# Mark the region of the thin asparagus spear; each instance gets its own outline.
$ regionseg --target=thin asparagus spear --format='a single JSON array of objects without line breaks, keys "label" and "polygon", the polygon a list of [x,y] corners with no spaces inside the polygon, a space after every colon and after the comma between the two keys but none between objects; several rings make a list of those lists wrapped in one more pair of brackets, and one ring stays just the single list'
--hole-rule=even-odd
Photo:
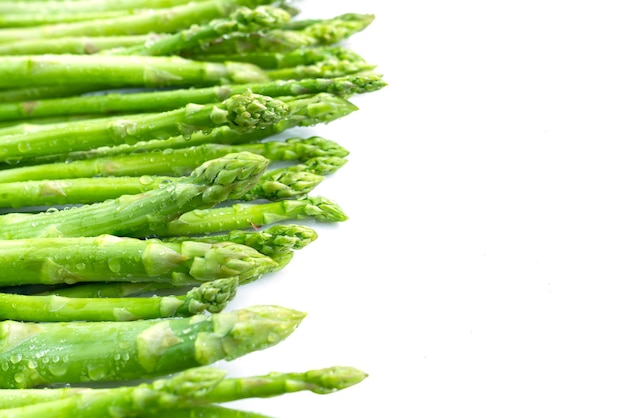
[{"label": "thin asparagus spear", "polygon": [[152,8],[150,9],[170,7],[187,3],[189,0],[83,0],[61,1],[39,0],[19,1],[9,0],[11,1],[4,0],[0,2],[0,13],[22,13],[29,14],[44,11],[47,13],[72,12],[102,11],[121,10],[126,12],[130,12],[137,9]]},{"label": "thin asparagus spear", "polygon": [[40,129],[24,133],[4,136],[0,145],[0,161],[19,161],[26,158],[96,148],[102,146],[136,142],[148,139],[164,139],[176,135],[189,135],[196,131],[207,131],[225,125],[233,129],[245,131],[259,129],[277,123],[288,115],[290,110],[284,102],[276,99],[247,92],[240,95],[232,96],[220,103],[204,105],[191,104],[179,109],[160,113],[133,115],[120,118],[107,118],[46,125]]},{"label": "thin asparagus spear", "polygon": [[284,141],[270,141],[258,143],[234,145],[216,144],[207,144],[177,149],[167,149],[150,152],[114,155],[105,157],[28,166],[21,166],[0,170],[0,183],[41,180],[118,176],[180,176],[188,174],[203,161],[207,161],[222,157],[227,154],[242,152],[253,153],[272,161],[306,161],[312,158],[323,156],[336,157],[345,157],[349,152],[336,142],[315,136],[308,138],[289,138]]},{"label": "thin asparagus spear", "polygon": [[109,55],[142,56],[162,56],[175,54],[183,49],[192,47],[202,42],[232,35],[264,30],[288,22],[291,18],[291,14],[284,9],[265,5],[261,5],[253,9],[246,7],[239,8],[227,17],[212,20],[202,25],[196,24],[168,36],[161,37],[153,42],[140,44],[123,48],[118,48],[102,51],[102,54]]},{"label": "thin asparagus spear", "polygon": [[213,0],[207,1],[188,2],[177,6],[139,11],[122,17],[97,19],[85,22],[77,22],[36,26],[27,28],[5,29],[0,29],[0,43],[24,39],[33,39],[56,38],[68,36],[98,36],[127,35],[157,32],[158,33],[171,33],[188,27],[194,24],[201,24],[216,18],[224,17],[240,6],[254,7],[258,5],[273,3],[268,0]]},{"label": "thin asparagus spear", "polygon": [[24,13],[18,13],[8,12],[0,14],[0,28],[4,29],[21,28],[27,28],[42,25],[48,25],[75,22],[80,22],[98,19],[108,19],[125,17],[128,13],[124,11],[94,11],[72,12],[63,12],[51,13],[40,11],[28,14]]},{"label": "thin asparagus spear", "polygon": [[186,317],[206,312],[214,313],[221,312],[235,296],[239,280],[235,276],[203,283],[189,290],[185,295],[106,298],[75,298],[51,295],[52,296],[25,295],[0,293],[0,319],[4,320],[8,319],[22,321],[45,322],[80,321],[124,321],[176,317]]},{"label": "thin asparagus spear", "polygon": [[[218,405],[206,405],[208,406],[192,407],[185,407],[168,410],[167,418],[275,418],[255,412],[239,410]],[[162,416],[162,413],[156,413],[145,415],[149,417],[158,417]]]},{"label": "thin asparagus spear", "polygon": [[51,323],[18,322],[9,320],[0,322],[0,362],[3,372],[0,376],[0,388],[26,388],[57,383],[70,384],[78,382],[107,382],[150,378],[224,360],[230,361],[250,353],[276,345],[290,335],[299,325],[306,315],[302,312],[280,306],[260,305],[209,315],[196,315],[186,318],[180,318],[111,322],[90,322],[86,321]]},{"label": "thin asparagus spear", "polygon": [[302,20],[292,19],[281,27],[260,33],[248,34],[221,39],[217,42],[203,42],[199,48],[192,48],[182,52],[182,55],[208,59],[213,55],[237,55],[255,52],[278,52],[285,53],[299,48],[338,44],[355,34],[364,30],[374,21],[375,16],[371,14],[346,13],[327,19],[318,19]]},{"label": "thin asparagus spear", "polygon": [[145,233],[171,219],[195,207],[210,207],[225,200],[236,199],[249,190],[266,169],[269,161],[260,155],[245,152],[232,154],[216,159],[208,161],[193,171],[187,179],[162,188],[152,190],[136,195],[125,195],[114,199],[64,210],[34,214],[11,213],[0,216],[0,239],[14,239],[40,237],[81,236],[94,236],[105,234],[124,236],[135,230],[140,230]]},{"label": "thin asparagus spear", "polygon": [[219,102],[234,95],[241,94],[249,90],[260,95],[276,97],[307,94],[328,93],[345,98],[382,89],[386,84],[381,75],[374,73],[359,73],[333,78],[312,78],[297,80],[283,80],[270,82],[188,89],[164,90],[149,92],[125,93],[127,94],[112,93],[101,95],[79,96],[69,98],[7,103],[0,103],[0,120],[24,120],[54,116],[81,115],[92,115],[120,113],[159,112],[180,108],[189,103],[204,104]]},{"label": "thin asparagus spear", "polygon": [[217,233],[235,229],[242,229],[265,226],[286,221],[307,219],[322,222],[342,222],[347,220],[347,216],[335,202],[323,197],[308,197],[301,199],[290,199],[266,203],[249,203],[235,204],[228,207],[208,209],[198,209],[190,211],[165,224],[160,228],[150,232],[160,237]]},{"label": "thin asparagus spear", "polygon": [[133,386],[122,386],[92,390],[79,390],[71,396],[48,402],[29,404],[19,407],[0,410],[0,417],[4,418],[13,417],[47,417],[52,418],[83,417],[124,417],[153,415],[162,411],[175,410],[180,406],[191,407],[195,406],[195,398],[208,393],[218,382],[224,378],[225,372],[217,368],[203,367],[195,367],[180,372],[173,376],[159,379],[149,383],[143,383]]},{"label": "thin asparagus spear", "polygon": [[[181,177],[141,175],[143,176],[102,177],[50,180],[37,180],[18,182],[0,183],[0,207],[21,208],[51,206],[86,204],[100,202],[127,194],[138,194],[180,181]],[[264,173],[253,187],[239,199],[248,201],[258,199],[274,200],[300,197],[309,193],[324,180],[324,176],[318,172],[320,167],[327,172],[330,167],[337,169],[347,161],[343,157],[323,156],[308,160],[303,163],[275,169]]]},{"label": "thin asparagus spear", "polygon": [[[304,391],[309,391],[316,394],[332,394],[356,385],[368,377],[366,373],[359,369],[347,366],[333,366],[324,368],[292,373],[272,372],[264,375],[236,377],[225,377],[221,380],[210,390],[200,396],[196,396],[199,406],[205,406],[205,403],[217,404],[252,398],[269,398]],[[35,389],[8,389],[0,390],[0,408],[7,408],[34,404],[64,399],[83,393],[92,393],[103,389],[91,389],[60,388],[47,390]]]},{"label": "thin asparagus spear", "polygon": [[146,56],[137,56],[130,59],[124,56],[107,55],[40,54],[42,55],[18,55],[0,56],[0,88],[44,86],[62,86],[71,82],[74,86],[81,85],[90,86],[94,85],[112,88],[133,87],[206,86],[234,83],[250,83],[268,81],[268,77],[256,66],[243,63],[207,62],[195,61],[175,56],[158,57]]},{"label": "thin asparagus spear", "polygon": [[210,243],[192,240],[175,242],[164,242],[157,239],[144,240],[106,235],[94,237],[42,238],[32,238],[13,240],[0,240],[0,264],[3,268],[0,272],[0,286],[16,286],[32,284],[72,284],[82,282],[164,282],[174,286],[196,284],[217,279],[238,276],[240,284],[246,283],[271,270],[276,265],[272,259],[249,246],[228,242]]}]

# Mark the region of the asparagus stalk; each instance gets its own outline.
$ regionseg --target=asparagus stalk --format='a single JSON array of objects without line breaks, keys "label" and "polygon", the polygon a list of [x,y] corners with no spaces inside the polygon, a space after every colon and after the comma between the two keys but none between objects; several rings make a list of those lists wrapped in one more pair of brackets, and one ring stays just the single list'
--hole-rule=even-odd
[{"label": "asparagus stalk", "polygon": [[[0,183],[27,181],[117,176],[180,176],[188,174],[203,161],[207,161],[222,157],[230,153],[252,153],[263,157],[270,161],[306,161],[320,156],[344,158],[349,152],[337,143],[318,136],[306,138],[293,137],[283,141],[270,141],[258,143],[234,145],[216,144],[207,144],[177,149],[167,149],[150,152],[124,154],[74,161],[22,166],[0,170]],[[59,184],[51,183],[52,188],[58,188]],[[45,190],[49,194],[56,193],[52,190]],[[150,178],[144,177],[142,181],[146,182]]]},{"label": "asparagus stalk", "polygon": [[84,86],[95,89],[140,87],[203,86],[238,83],[251,83],[268,81],[269,77],[258,67],[252,64],[230,62],[206,62],[196,61],[176,56],[155,57],[151,56],[134,56],[131,60],[126,56],[100,55],[41,54],[39,55],[20,55],[0,56],[0,88],[63,86],[70,83],[74,86]]},{"label": "asparagus stalk", "polygon": [[[50,418],[83,417],[115,417],[152,416],[164,410],[175,410],[178,406],[193,407],[195,398],[207,393],[220,381],[224,378],[225,372],[219,369],[207,367],[194,367],[167,378],[162,378],[150,383],[144,383],[133,386],[123,386],[94,390],[78,390],[71,396],[42,403],[28,404],[24,406],[0,410],[0,417],[40,417],[45,416]],[[32,394],[35,390],[29,390]]]},{"label": "asparagus stalk", "polygon": [[272,259],[249,246],[228,242],[210,243],[192,240],[175,242],[164,242],[157,239],[144,240],[106,235],[96,237],[34,238],[11,240],[0,240],[0,264],[3,268],[0,274],[0,286],[15,286],[31,284],[70,284],[82,282],[164,282],[174,286],[200,283],[217,279],[238,276],[240,284],[248,282],[271,270],[276,265]]},{"label": "asparagus stalk", "polygon": [[163,37],[147,44],[145,43],[123,48],[115,48],[101,52],[106,55],[149,56],[160,56],[177,54],[180,50],[193,47],[199,43],[232,35],[264,30],[287,22],[291,19],[291,14],[284,9],[265,5],[261,5],[253,9],[246,7],[239,8],[227,17],[212,20],[202,25],[196,24],[168,36]]},{"label": "asparagus stalk", "polygon": [[[303,372],[293,372],[289,373],[273,372],[264,375],[237,377],[225,377],[217,382],[213,388],[196,397],[198,406],[212,405],[252,398],[269,398],[297,392],[307,391],[317,394],[332,394],[356,385],[369,376],[360,369],[347,366],[333,366],[328,368],[314,369]],[[78,395],[111,389],[95,389],[59,388],[46,390],[38,389],[8,389],[0,390],[0,408],[3,409],[65,399]],[[209,368],[205,366],[200,369]]]},{"label": "asparagus stalk", "polygon": [[[21,208],[78,204],[89,204],[115,198],[127,194],[138,194],[180,181],[182,177],[141,175],[143,176],[105,177],[98,177],[52,180],[37,180],[18,182],[0,183],[0,207]],[[343,157],[323,156],[308,160],[303,163],[275,169],[264,173],[253,187],[239,199],[248,201],[258,199],[274,200],[300,197],[309,193],[324,180],[324,176],[320,171],[327,173],[331,169],[336,170],[347,161]]]},{"label": "asparagus stalk", "polygon": [[65,12],[49,13],[42,10],[28,14],[24,13],[15,13],[11,11],[6,13],[0,14],[0,28],[4,29],[19,28],[27,28],[42,25],[46,25],[86,21],[107,18],[105,19],[119,18],[128,14],[124,11],[93,11],[71,12]]},{"label": "asparagus stalk", "polygon": [[56,38],[70,36],[104,36],[155,33],[171,33],[189,27],[194,24],[201,24],[227,15],[240,6],[254,7],[258,5],[271,4],[270,0],[211,0],[205,1],[188,2],[176,6],[138,11],[121,17],[96,19],[84,22],[74,22],[59,24],[42,25],[25,28],[8,28],[0,29],[0,42],[10,42],[23,39],[35,39]]},{"label": "asparagus stalk", "polygon": [[24,1],[2,0],[0,3],[0,13],[21,13],[30,14],[44,11],[50,14],[62,12],[71,13],[119,10],[127,12],[131,12],[137,9],[150,9],[170,7],[187,3],[188,0],[77,0],[67,1],[33,0]]},{"label": "asparagus stalk", "polygon": [[259,33],[236,35],[218,41],[211,41],[203,42],[199,48],[191,48],[182,52],[182,55],[208,59],[212,56],[229,56],[243,55],[253,52],[278,52],[285,53],[296,49],[327,45],[334,45],[346,40],[353,35],[366,29],[374,21],[375,16],[371,14],[346,13],[327,19],[319,19],[301,20],[293,19],[280,27]]},{"label": "asparagus stalk", "polygon": [[196,131],[208,131],[227,124],[231,129],[247,131],[262,128],[276,123],[289,114],[288,106],[279,100],[249,92],[227,98],[221,103],[205,105],[190,104],[177,110],[152,114],[133,115],[120,118],[107,118],[47,125],[32,132],[5,136],[0,147],[0,161],[19,161],[25,158],[89,149],[115,144],[132,143],[147,139],[164,139],[176,135],[189,135]]},{"label": "asparagus stalk", "polygon": [[285,80],[269,82],[187,89],[165,90],[121,94],[113,93],[102,95],[92,95],[58,99],[46,99],[34,101],[0,103],[0,120],[24,120],[56,116],[79,115],[100,115],[116,113],[161,112],[184,107],[187,103],[206,104],[220,102],[231,96],[244,93],[249,90],[264,96],[276,97],[307,94],[328,93],[345,98],[360,94],[377,91],[386,86],[386,83],[378,73],[359,73],[333,78],[311,78],[296,80]]},{"label": "asparagus stalk", "polygon": [[211,207],[222,201],[238,198],[250,189],[263,173],[270,161],[258,154],[244,153],[227,154],[223,157],[208,161],[194,170],[186,179],[168,186],[136,195],[125,195],[115,199],[59,211],[34,214],[11,213],[0,216],[0,239],[14,239],[40,237],[60,237],[95,236],[103,234],[125,236],[135,230],[140,230],[145,233],[175,217],[195,207]]},{"label": "asparagus stalk", "polygon": [[4,320],[8,319],[22,321],[45,322],[93,321],[124,321],[176,317],[187,317],[206,312],[215,313],[223,311],[227,305],[235,296],[237,287],[239,283],[237,277],[233,276],[204,283],[191,289],[185,295],[106,298],[75,298],[51,295],[47,296],[0,293],[0,318]]},{"label": "asparagus stalk", "polygon": [[335,202],[323,197],[309,197],[301,199],[289,199],[266,203],[241,203],[222,208],[204,209],[198,209],[187,212],[175,219],[166,223],[160,228],[152,232],[161,237],[217,233],[235,229],[241,229],[261,227],[283,222],[295,220],[313,220],[321,222],[342,222],[347,220],[347,216]]},{"label": "asparagus stalk", "polygon": [[39,39],[31,39],[17,40],[10,43],[0,43],[0,55],[26,55],[49,54],[94,54],[104,50],[134,46],[140,44],[152,42],[166,35],[164,34],[151,34],[110,36],[70,36],[61,38]]},{"label": "asparagus stalk", "polygon": [[209,315],[195,315],[191,317],[117,322],[86,322],[32,323],[7,320],[0,323],[0,362],[3,372],[0,376],[0,388],[26,388],[57,383],[70,384],[80,382],[107,382],[150,378],[224,360],[229,361],[253,352],[274,346],[289,336],[299,325],[307,314],[280,306],[260,305]]}]

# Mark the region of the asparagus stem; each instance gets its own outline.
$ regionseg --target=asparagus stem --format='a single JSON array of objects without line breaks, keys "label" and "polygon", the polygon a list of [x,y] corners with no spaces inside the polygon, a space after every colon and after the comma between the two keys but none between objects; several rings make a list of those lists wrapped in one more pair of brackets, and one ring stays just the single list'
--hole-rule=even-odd
[{"label": "asparagus stem", "polygon": [[175,219],[165,224],[161,228],[151,232],[160,237],[217,233],[235,229],[257,228],[291,220],[315,220],[321,222],[341,222],[347,220],[347,216],[336,203],[323,197],[308,197],[301,199],[290,199],[266,203],[249,203],[235,204],[228,207],[208,209],[198,209],[187,212]]},{"label": "asparagus stem", "polygon": [[122,321],[176,317],[186,317],[205,312],[215,313],[223,311],[228,303],[235,297],[236,289],[239,284],[237,276],[203,283],[191,289],[184,295],[107,298],[75,298],[52,295],[48,296],[36,295],[24,295],[5,293],[0,293],[0,318],[4,320],[8,319],[22,321],[45,322],[80,321]]},{"label": "asparagus stem", "polygon": [[285,10],[280,8],[262,5],[252,9],[245,7],[238,8],[227,17],[212,20],[202,25],[196,24],[168,36],[163,37],[147,44],[145,43],[123,48],[115,48],[101,52],[106,55],[147,56],[160,56],[176,54],[182,49],[194,47],[200,42],[204,42],[236,34],[248,33],[263,30],[290,21],[291,15]]},{"label": "asparagus stem", "polygon": [[[212,388],[201,395],[195,396],[197,407],[201,407],[251,398],[269,398],[297,392],[308,391],[317,394],[332,394],[358,384],[368,377],[366,373],[356,368],[347,366],[334,366],[326,368],[314,369],[303,372],[293,372],[289,373],[273,372],[264,375],[237,377],[225,377],[217,382]],[[0,408],[5,408],[36,404],[37,403],[61,400],[90,393],[106,391],[111,389],[82,389],[60,388],[47,390],[35,389],[10,389],[0,390]],[[219,377],[219,368],[215,373]],[[199,369],[209,368],[206,366]]]},{"label": "asparagus stem", "polygon": [[198,167],[185,179],[162,188],[152,190],[136,195],[125,195],[118,198],[79,207],[58,211],[33,214],[11,213],[0,216],[0,239],[14,239],[40,237],[59,237],[94,236],[105,234],[124,236],[135,230],[146,232],[195,207],[211,207],[222,201],[238,198],[248,191],[258,180],[268,165],[270,161],[257,154],[242,152],[227,155],[207,162]]},{"label": "asparagus stem", "polygon": [[63,24],[73,22],[79,22],[88,21],[96,19],[110,19],[124,17],[128,13],[125,11],[99,11],[65,12],[49,13],[41,10],[29,14],[23,13],[16,13],[11,11],[0,14],[0,28],[4,29],[9,28],[27,28],[42,25]]},{"label": "asparagus stem", "polygon": [[[208,393],[218,382],[224,378],[225,372],[219,369],[207,367],[194,367],[167,378],[162,378],[149,383],[144,383],[133,386],[123,386],[94,390],[79,390],[71,396],[41,403],[27,404],[20,407],[0,410],[0,417],[36,417],[65,418],[69,416],[78,417],[113,417],[150,416],[165,410],[175,410],[178,406],[193,407],[195,398]],[[24,389],[31,393],[30,397],[37,397],[35,390]]]},{"label": "asparagus stem", "polygon": [[13,240],[0,240],[0,265],[4,266],[0,274],[0,286],[15,286],[31,284],[70,284],[82,282],[164,282],[174,286],[199,283],[238,275],[240,283],[245,283],[271,270],[275,264],[272,259],[251,247],[226,241],[214,243],[189,240],[176,242],[164,242],[157,239],[144,240],[106,235],[96,237],[32,238]]},{"label": "asparagus stem", "polygon": [[230,97],[218,104],[206,105],[190,104],[182,108],[166,112],[126,116],[122,118],[106,118],[47,125],[33,131],[4,136],[0,149],[0,160],[9,161],[19,161],[24,158],[34,157],[95,148],[102,146],[137,142],[148,139],[165,139],[175,135],[189,135],[196,131],[208,131],[224,125],[237,130],[250,130],[259,129],[276,123],[289,114],[288,106],[279,100],[249,92]]},{"label": "asparagus stem", "polygon": [[[263,157],[270,161],[305,161],[318,157],[335,157],[342,158],[348,155],[348,151],[335,142],[318,136],[307,138],[294,137],[283,141],[270,141],[258,143],[234,145],[218,144],[206,144],[177,149],[167,149],[150,152],[122,154],[88,159],[10,168],[0,171],[0,183],[23,181],[46,180],[79,178],[120,176],[182,176],[187,175],[202,162],[220,158],[230,153],[252,153]],[[150,179],[144,177],[143,182]],[[52,187],[58,187],[57,183]]]},{"label": "asparagus stem", "polygon": [[188,27],[194,24],[200,24],[226,16],[239,6],[253,7],[264,4],[272,4],[270,0],[213,0],[209,1],[188,2],[177,6],[155,9],[148,9],[131,13],[121,17],[96,19],[89,21],[35,26],[26,28],[0,29],[0,42],[9,42],[24,39],[33,39],[56,38],[68,36],[97,36],[126,35],[152,33],[171,33]]},{"label": "asparagus stem", "polygon": [[204,104],[219,102],[231,96],[244,93],[249,90],[260,95],[276,97],[306,94],[329,93],[342,97],[346,97],[376,91],[387,85],[380,75],[375,73],[360,73],[333,78],[312,78],[297,80],[289,80],[247,84],[188,89],[182,89],[120,94],[112,93],[101,95],[79,96],[68,98],[8,103],[0,103],[0,120],[23,120],[54,116],[146,112],[161,112],[180,108],[189,103]]},{"label": "asparagus stem", "polygon": [[71,384],[78,382],[107,382],[150,378],[224,360],[230,361],[250,353],[276,345],[290,335],[299,325],[307,314],[280,306],[262,305],[208,315],[201,314],[186,318],[180,318],[111,322],[46,322],[38,323],[7,321],[0,322],[0,362],[3,372],[0,376],[0,388],[26,388],[57,383]]},{"label": "asparagus stem", "polygon": [[94,36],[90,37],[82,36],[70,36],[61,38],[16,40],[10,43],[0,43],[0,55],[26,55],[49,54],[94,54],[107,49],[129,47],[148,42],[149,43],[164,36],[164,34],[152,34],[109,36]]},{"label": "asparagus stem", "polygon": [[100,88],[191,86],[208,86],[233,83],[238,84],[268,81],[268,75],[257,66],[245,63],[211,62],[194,61],[177,56],[156,57],[148,56],[134,56],[131,60],[127,56],[101,55],[42,54],[38,55],[22,55],[0,56],[0,88],[60,86],[70,83],[74,86],[96,86]]},{"label": "asparagus stem", "polygon": [[0,12],[23,13],[30,14],[36,12],[56,13],[63,12],[69,13],[119,10],[129,12],[138,9],[170,7],[187,3],[187,0],[74,0],[67,2],[61,1],[39,0],[17,1],[10,1],[4,0],[0,2]]}]

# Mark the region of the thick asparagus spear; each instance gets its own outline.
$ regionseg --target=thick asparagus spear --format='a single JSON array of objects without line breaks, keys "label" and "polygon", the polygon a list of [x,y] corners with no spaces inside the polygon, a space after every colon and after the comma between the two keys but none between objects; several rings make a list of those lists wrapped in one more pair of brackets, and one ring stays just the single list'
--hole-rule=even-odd
[{"label": "thick asparagus spear", "polygon": [[80,322],[40,323],[17,322],[9,320],[0,322],[0,364],[4,370],[0,377],[0,388],[26,388],[57,383],[98,382],[142,379],[176,372],[202,365],[208,365],[221,360],[232,360],[250,353],[276,345],[290,335],[299,325],[306,315],[302,312],[280,306],[260,305],[209,315],[196,315],[186,318],[179,318],[114,322]]},{"label": "thick asparagus spear", "polygon": [[271,270],[276,265],[272,259],[249,246],[228,242],[211,243],[196,241],[163,242],[157,239],[144,240],[106,235],[95,237],[43,238],[33,238],[13,240],[0,240],[0,286],[15,286],[31,284],[72,284],[80,282],[164,282],[174,286],[200,283],[217,279],[238,276],[240,283],[246,283]]},{"label": "thick asparagus spear", "polygon": [[[308,391],[318,394],[332,394],[358,384],[368,377],[366,373],[354,367],[342,366],[334,366],[325,368],[292,373],[272,372],[264,375],[237,377],[225,377],[216,383],[214,387],[196,398],[198,404],[203,406],[207,403],[216,404],[251,398],[266,398],[304,391]],[[35,389],[10,389],[0,390],[0,408],[8,408],[66,399],[82,393],[92,393],[102,389],[86,389],[60,388],[47,390]]]},{"label": "thick asparagus spear", "polygon": [[277,223],[294,220],[313,220],[321,222],[342,222],[348,219],[345,213],[335,202],[323,197],[309,197],[301,199],[290,199],[267,203],[248,203],[236,204],[222,208],[192,210],[165,224],[160,228],[152,232],[161,237],[217,233],[235,229],[242,229],[267,226]]},{"label": "thick asparagus spear", "polygon": [[115,199],[60,211],[31,214],[11,213],[0,216],[0,239],[18,239],[23,238],[64,236],[68,237],[85,236],[94,236],[105,234],[124,236],[135,230],[140,230],[145,233],[171,219],[195,207],[210,207],[225,200],[236,199],[248,191],[259,178],[268,166],[269,160],[259,155],[245,152],[227,155],[223,157],[208,161],[196,169],[184,180],[162,188],[152,190],[136,195],[125,195]]},{"label": "thick asparagus spear", "polygon": [[4,320],[8,319],[22,321],[45,322],[80,321],[124,321],[176,317],[187,317],[206,312],[215,313],[223,311],[229,302],[235,297],[238,284],[238,277],[234,276],[203,283],[189,290],[185,295],[163,296],[153,296],[110,298],[75,298],[51,295],[47,296],[0,293],[0,318]]},{"label": "thick asparagus spear", "polygon": [[226,16],[239,6],[253,7],[259,5],[273,3],[268,0],[212,0],[206,1],[187,2],[177,6],[155,9],[148,9],[120,17],[97,19],[85,22],[77,22],[36,26],[27,28],[0,29],[0,43],[24,39],[33,39],[56,38],[68,36],[98,36],[127,35],[147,33],[172,33],[195,24],[205,23],[213,19]]},{"label": "thick asparagus spear", "polygon": [[47,125],[34,131],[3,136],[0,148],[0,161],[19,161],[34,157],[95,148],[103,146],[137,142],[148,139],[165,139],[175,135],[183,135],[188,136],[197,131],[209,131],[224,125],[232,129],[245,131],[264,128],[278,122],[289,115],[290,109],[283,101],[249,92],[227,98],[221,103],[202,105],[190,104],[182,108],[166,112],[89,120]]},{"label": "thick asparagus spear", "polygon": [[285,80],[270,82],[188,89],[165,90],[122,94],[114,93],[99,95],[78,96],[69,98],[7,103],[0,103],[0,120],[24,120],[54,116],[108,114],[112,113],[159,112],[180,108],[189,103],[206,104],[220,102],[231,96],[244,93],[249,90],[264,96],[276,97],[306,94],[329,93],[345,98],[382,89],[386,84],[381,75],[374,73],[361,73],[333,78],[312,78],[297,80]]}]

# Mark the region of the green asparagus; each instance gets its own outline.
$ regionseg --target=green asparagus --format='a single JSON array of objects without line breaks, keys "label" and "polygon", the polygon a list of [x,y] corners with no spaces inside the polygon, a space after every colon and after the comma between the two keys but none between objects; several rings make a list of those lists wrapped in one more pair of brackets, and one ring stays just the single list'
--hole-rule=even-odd
[{"label": "green asparagus", "polygon": [[329,93],[345,98],[359,94],[377,91],[386,86],[386,83],[378,73],[359,73],[335,78],[312,78],[296,80],[288,80],[259,83],[188,89],[165,90],[149,92],[80,96],[68,98],[9,103],[0,101],[0,120],[24,120],[54,116],[80,115],[89,114],[93,115],[117,113],[162,112],[184,107],[187,103],[206,104],[220,102],[231,96],[244,93],[249,90],[260,95],[275,97],[322,93]]},{"label": "green asparagus", "polygon": [[187,3],[189,0],[78,0],[66,1],[34,0],[23,1],[3,0],[0,3],[0,13],[21,13],[30,14],[43,11],[47,13],[71,12],[102,11],[120,10],[128,13],[134,10],[150,8],[150,9],[170,7]]},{"label": "green asparagus", "polygon": [[249,92],[227,98],[223,102],[210,105],[199,105],[191,104],[179,109],[160,113],[133,115],[119,118],[107,118],[47,125],[42,128],[20,134],[3,136],[0,148],[0,161],[20,161],[27,158],[95,148],[102,146],[132,143],[148,139],[166,139],[174,135],[183,135],[188,136],[197,131],[209,131],[223,125],[232,129],[246,131],[263,128],[277,123],[291,112],[285,103],[276,99]]},{"label": "green asparagus", "polygon": [[0,43],[24,39],[35,39],[56,38],[68,36],[99,36],[126,35],[152,33],[171,33],[198,24],[226,16],[240,6],[254,7],[258,5],[271,4],[270,0],[212,0],[206,1],[186,2],[182,4],[164,8],[142,10],[119,17],[96,19],[84,22],[74,22],[59,24],[42,25],[23,28],[8,28],[0,29]]},{"label": "green asparagus", "polygon": [[[187,212],[175,219],[150,232],[160,237],[217,233],[235,229],[257,228],[292,220],[312,220],[322,222],[342,222],[348,220],[347,216],[336,203],[326,198],[318,196],[299,199],[289,199],[266,203],[246,203],[234,204],[228,207],[208,209],[198,209]],[[146,235],[137,232],[138,236]]]},{"label": "green asparagus", "polygon": [[[317,394],[331,394],[358,384],[368,377],[366,373],[354,367],[342,366],[334,366],[325,368],[292,373],[272,372],[264,375],[237,377],[225,377],[217,382],[213,387],[194,397],[195,403],[199,406],[213,405],[251,398],[268,398],[296,392],[307,391]],[[3,409],[61,400],[92,393],[107,391],[112,389],[69,388],[45,389],[8,389],[0,390],[0,409]],[[190,369],[189,373],[193,373],[195,369],[202,370],[209,369],[209,366]],[[220,369],[214,369],[217,378]]]},{"label": "green asparagus", "polygon": [[11,213],[0,216],[0,239],[14,239],[40,237],[63,237],[94,236],[105,234],[124,236],[138,230],[146,233],[181,214],[195,207],[211,207],[225,200],[237,199],[248,191],[258,180],[269,164],[269,160],[257,154],[243,152],[226,155],[220,158],[208,161],[197,168],[184,180],[136,195],[123,195],[118,198],[83,206],[57,211],[48,211],[35,214]]},{"label": "green asparagus", "polygon": [[223,311],[227,305],[235,296],[239,282],[237,276],[219,279],[203,283],[189,290],[185,295],[108,298],[75,298],[52,295],[47,296],[0,293],[0,319],[7,319],[21,321],[46,322],[81,321],[122,321],[176,317],[187,317],[206,312],[215,313]]}]

